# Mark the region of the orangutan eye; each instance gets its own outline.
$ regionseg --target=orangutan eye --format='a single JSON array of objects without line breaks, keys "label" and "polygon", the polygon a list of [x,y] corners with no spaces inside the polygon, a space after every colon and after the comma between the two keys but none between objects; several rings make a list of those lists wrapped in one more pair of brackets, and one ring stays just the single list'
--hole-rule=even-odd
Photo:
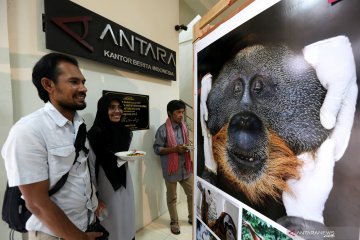
[{"label": "orangutan eye", "polygon": [[236,81],[233,88],[233,93],[236,97],[237,96],[241,95],[242,91],[242,85],[240,81]]},{"label": "orangutan eye", "polygon": [[257,78],[253,83],[252,88],[253,92],[258,93],[260,93],[263,89],[264,86],[263,85],[262,79],[261,78]]}]

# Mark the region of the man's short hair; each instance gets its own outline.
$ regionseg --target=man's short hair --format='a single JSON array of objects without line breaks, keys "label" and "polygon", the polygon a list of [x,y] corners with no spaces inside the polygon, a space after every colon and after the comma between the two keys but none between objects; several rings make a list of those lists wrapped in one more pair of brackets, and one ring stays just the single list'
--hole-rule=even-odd
[{"label": "man's short hair", "polygon": [[52,80],[56,85],[57,81],[57,78],[60,73],[57,68],[58,64],[61,62],[67,62],[72,64],[78,67],[78,63],[76,59],[70,56],[59,53],[50,53],[45,55],[37,62],[33,68],[32,77],[32,81],[36,88],[37,88],[38,94],[41,100],[43,100],[45,103],[49,101],[49,98],[48,93],[43,87],[41,83],[41,79],[45,77]]},{"label": "man's short hair", "polygon": [[171,114],[175,111],[180,109],[184,109],[185,111],[186,107],[185,103],[181,100],[174,100],[170,101],[167,105],[167,111],[169,116],[169,112]]}]

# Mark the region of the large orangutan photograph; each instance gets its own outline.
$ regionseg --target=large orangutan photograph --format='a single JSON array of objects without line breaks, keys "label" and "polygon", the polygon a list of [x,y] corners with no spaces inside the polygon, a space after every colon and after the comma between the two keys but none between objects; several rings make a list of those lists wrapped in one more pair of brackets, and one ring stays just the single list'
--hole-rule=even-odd
[{"label": "large orangutan photograph", "polygon": [[[355,0],[339,1],[335,4],[320,0],[307,1],[293,0],[282,0],[272,6],[198,51],[196,57],[197,62],[196,85],[198,89],[197,104],[197,147],[196,158],[197,176],[283,227],[305,239],[359,239],[360,209],[360,190],[357,184],[360,180],[359,143],[359,117],[357,109],[358,93],[357,77],[360,71],[360,34],[355,23],[360,21],[359,13],[360,2]],[[315,234],[322,231],[328,234]]]}]

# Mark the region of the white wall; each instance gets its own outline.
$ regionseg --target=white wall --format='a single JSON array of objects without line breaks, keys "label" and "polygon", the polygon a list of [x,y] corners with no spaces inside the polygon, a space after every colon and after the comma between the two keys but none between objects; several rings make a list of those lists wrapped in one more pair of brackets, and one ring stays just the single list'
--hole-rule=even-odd
[{"label": "white wall", "polygon": [[179,0],[179,24],[183,24],[186,25],[190,23],[197,14],[184,0]]},{"label": "white wall", "polygon": [[[186,120],[188,125],[190,129],[190,138],[193,142],[194,136],[194,90],[195,92],[193,81],[193,27],[195,23],[199,21],[201,18],[200,16],[196,16],[187,26],[188,27],[187,31],[182,30],[179,35],[179,62],[178,66],[179,72],[179,90],[180,98],[188,104],[186,111]],[[194,159],[193,153],[191,158]],[[181,198],[182,201],[186,198]],[[182,194],[181,197],[185,197]]]},{"label": "white wall", "polygon": [[[4,142],[7,135],[9,129],[12,125],[13,121],[12,94],[11,84],[10,69],[9,48],[8,43],[8,30],[6,26],[7,24],[7,1],[3,0],[0,0],[0,87],[0,120],[1,118],[0,127],[0,146],[2,146]],[[6,186],[6,177],[3,160],[0,155],[0,202],[2,207],[2,203],[4,194],[4,190]],[[2,221],[0,221],[0,239],[7,239],[8,233],[5,229],[7,229],[7,225]]]},{"label": "white wall", "polygon": [[198,15],[186,26],[188,27],[187,31],[181,31],[179,35],[179,62],[178,66],[180,74],[179,75],[179,82],[180,98],[192,106],[193,106],[194,99],[193,76],[194,75],[193,68],[194,64],[193,63],[193,27],[195,23],[199,21],[202,18]]},{"label": "white wall", "polygon": [[[150,119],[150,130],[135,131],[131,148],[143,150],[147,152],[145,160],[129,164],[135,189],[136,209],[136,228],[139,229],[167,210],[165,198],[165,190],[158,156],[153,153],[152,146],[156,129],[167,119],[166,105],[170,100],[179,98],[179,81],[169,81],[123,71],[117,68],[77,57],[84,75],[87,79],[88,94],[87,99],[88,107],[80,112],[89,128],[92,124],[96,111],[96,104],[101,95],[102,89],[149,95]],[[43,0],[0,0],[0,74],[1,78],[0,99],[0,116],[1,120],[0,129],[0,144],[2,145],[12,124],[21,117],[43,106],[31,81],[31,72],[34,64],[43,54],[51,52],[45,48],[45,35],[42,31],[41,14],[45,12]],[[179,20],[179,1],[159,0],[146,1],[140,0],[114,0],[100,1],[74,0],[74,2],[166,47],[178,52],[178,33],[173,29]],[[1,173],[0,190],[1,204],[6,183],[3,162],[1,160],[0,169]],[[0,229],[0,239],[6,239],[8,232],[1,220]],[[6,61],[6,55],[11,57]]]}]

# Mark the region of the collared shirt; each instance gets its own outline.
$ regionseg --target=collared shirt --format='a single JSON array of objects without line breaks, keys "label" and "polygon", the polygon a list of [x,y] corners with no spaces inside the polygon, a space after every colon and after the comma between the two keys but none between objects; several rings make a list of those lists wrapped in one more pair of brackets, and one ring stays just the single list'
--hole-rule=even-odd
[{"label": "collared shirt", "polygon": [[[163,155],[160,154],[160,148],[163,147],[168,147],[167,144],[167,137],[166,124],[162,124],[158,129],[155,136],[155,141],[153,145],[154,152],[158,155],[160,156],[161,163],[163,175],[164,179],[169,182],[173,182],[180,181],[186,179],[191,176],[192,173],[186,171],[184,154],[179,154],[179,165],[178,170],[177,172],[170,175],[168,172],[168,156],[167,154]],[[184,144],[184,143],[181,126],[178,124],[172,122],[172,125],[177,144]]]},{"label": "collared shirt", "polygon": [[[76,113],[72,122],[67,119],[48,101],[44,107],[22,118],[13,126],[5,143],[2,149],[2,153],[8,178],[9,186],[15,186],[39,182],[49,179],[50,184],[49,190],[57,183],[60,178],[70,170],[67,181],[61,189],[51,197],[52,201],[57,205],[80,230],[85,231],[89,223],[93,221],[94,217],[94,212],[98,203],[95,194],[91,197],[92,190],[88,165],[87,160],[87,155],[81,150],[74,166],[75,152],[74,143],[79,126],[83,121],[81,117]],[[26,227],[28,231],[39,231],[54,235],[35,215],[32,215],[27,222]],[[88,140],[85,144],[89,149]]]}]

